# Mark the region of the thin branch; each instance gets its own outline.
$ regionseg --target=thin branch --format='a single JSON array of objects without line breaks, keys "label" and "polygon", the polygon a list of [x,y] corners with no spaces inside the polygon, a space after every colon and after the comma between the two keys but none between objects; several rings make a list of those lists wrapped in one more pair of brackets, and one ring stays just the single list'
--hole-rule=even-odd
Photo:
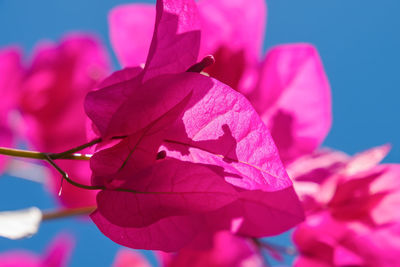
[{"label": "thin branch", "polygon": [[[0,154],[2,155],[6,155],[16,157],[27,158],[44,160],[48,159],[46,155],[50,155],[49,154],[35,151],[18,149],[2,147],[0,147]],[[73,154],[63,156],[63,159],[86,160],[90,160],[91,155],[85,154],[75,153]],[[53,158],[52,154],[50,154],[51,159],[52,158]]]},{"label": "thin branch", "polygon": [[[89,160],[92,156],[91,154],[87,154],[75,153],[82,150],[88,147],[90,147],[103,141],[102,138],[98,138],[86,143],[60,153],[46,153],[28,150],[16,149],[14,148],[0,147],[0,155],[6,155],[15,157],[30,158],[34,159],[47,160],[48,156],[53,160],[58,159],[64,159],[85,160]],[[125,138],[127,136],[115,136],[111,138],[112,140]]]},{"label": "thin branch", "polygon": [[[50,155],[45,155],[47,156],[46,159],[49,163],[51,165],[62,175],[62,179],[64,179],[69,183],[75,186],[83,189],[92,190],[98,190],[105,189],[104,187],[100,186],[94,186],[84,185],[76,182],[70,179],[67,173],[60,168],[49,156]],[[62,188],[61,186],[60,191],[61,193]],[[61,184],[62,186],[62,183]]]},{"label": "thin branch", "polygon": [[60,153],[51,153],[47,154],[52,158],[50,159],[59,159],[68,157],[68,156],[84,149],[92,146],[101,142],[103,140],[100,138],[99,138],[92,140],[93,141],[81,145],[71,149],[65,151]]},{"label": "thin branch", "polygon": [[51,220],[56,219],[69,217],[83,215],[88,215],[95,211],[97,207],[95,206],[88,206],[90,207],[86,207],[71,209],[67,209],[54,211],[48,212],[43,212],[42,218],[43,222],[45,220]]}]

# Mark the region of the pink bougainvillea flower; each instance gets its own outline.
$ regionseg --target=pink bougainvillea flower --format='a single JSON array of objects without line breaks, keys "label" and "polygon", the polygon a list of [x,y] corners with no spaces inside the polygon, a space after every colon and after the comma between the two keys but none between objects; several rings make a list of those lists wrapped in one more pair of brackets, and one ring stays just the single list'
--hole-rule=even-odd
[{"label": "pink bougainvillea flower", "polygon": [[297,227],[293,235],[295,244],[297,245],[300,255],[293,266],[395,266],[399,265],[400,261],[397,255],[400,251],[400,239],[399,226],[398,222],[391,224],[387,224],[377,227],[370,227],[359,223],[338,221],[334,219],[327,213],[318,213],[308,217],[307,220]]},{"label": "pink bougainvillea flower", "polygon": [[[318,157],[314,158],[314,163],[319,162],[321,167],[327,167],[319,172],[326,175],[323,180],[318,179],[313,181],[312,174],[308,183],[313,182],[317,186],[313,197],[314,205],[304,205],[308,214],[306,221],[298,226],[294,234],[294,240],[302,254],[296,262],[295,266],[397,266],[399,262],[396,256],[400,251],[400,239],[398,223],[400,219],[398,208],[400,201],[400,164],[385,164],[377,165],[389,151],[390,146],[386,145],[368,150],[343,160],[338,157],[331,157],[332,161],[317,161]],[[307,171],[300,176],[303,181],[307,178]],[[298,164],[297,168],[308,164]],[[303,163],[311,164],[306,159]],[[328,162],[335,164],[324,164]]]},{"label": "pink bougainvillea flower", "polygon": [[[269,128],[276,143],[282,159],[285,163],[291,161],[297,157],[311,152],[320,145],[330,129],[331,121],[331,103],[330,88],[321,61],[315,48],[308,44],[281,45],[270,50],[261,63],[260,54],[265,30],[266,10],[265,0],[238,1],[222,0],[202,0],[197,2],[200,15],[202,38],[200,49],[200,58],[212,53],[217,62],[203,70],[213,77],[244,94],[250,101]],[[119,6],[111,12],[109,17],[111,41],[121,63],[125,66],[134,66],[144,63],[150,41],[155,13],[149,5],[137,4]]]},{"label": "pink bougainvillea flower", "polygon": [[125,249],[121,249],[118,251],[112,266],[115,267],[151,267],[150,263],[147,261],[145,257],[138,252],[131,250]]},{"label": "pink bougainvillea flower", "polygon": [[18,250],[14,251],[9,251],[0,253],[0,265],[3,267],[44,267],[48,266],[57,267],[64,267],[68,266],[68,262],[73,248],[74,243],[72,238],[68,235],[62,234],[57,237],[49,246],[46,251],[43,255],[37,255],[31,252],[27,251]]},{"label": "pink bougainvillea flower", "polygon": [[237,267],[242,266],[247,266],[260,267],[265,265],[262,258],[254,244],[243,238],[235,236],[228,232],[217,232],[214,237],[212,248],[207,250],[198,250],[187,248],[185,248],[174,254],[172,253],[160,253],[161,258],[164,266],[168,267],[201,266]]},{"label": "pink bougainvillea flower", "polygon": [[[327,204],[333,197],[337,188],[341,184],[345,184],[348,182],[351,184],[358,183],[353,180],[366,181],[372,182],[368,177],[379,172],[381,167],[374,169],[390,150],[390,145],[383,145],[365,151],[350,157],[342,152],[328,149],[323,149],[297,159],[287,166],[287,170],[290,177],[294,180],[295,188],[301,199],[306,210],[310,211],[314,209],[318,209]],[[354,186],[350,188],[356,190]],[[345,197],[352,197],[348,196],[341,194]],[[347,185],[342,186],[347,187]]]},{"label": "pink bougainvillea flower", "polygon": [[[14,138],[13,127],[11,123],[12,121],[10,117],[12,110],[15,109],[19,91],[18,84],[21,75],[22,67],[20,63],[20,53],[18,49],[12,47],[0,50],[0,124],[0,146],[9,147],[13,147],[14,143]],[[7,159],[5,156],[0,156],[0,173],[4,170]]]},{"label": "pink bougainvillea flower", "polygon": [[106,146],[91,158],[92,184],[105,188],[97,196],[98,209],[90,216],[102,232],[117,243],[134,248],[176,251],[186,245],[205,246],[210,243],[214,232],[225,230],[245,236],[259,237],[281,233],[302,220],[303,214],[291,182],[284,169],[268,130],[248,101],[239,93],[219,81],[191,71],[198,71],[213,62],[209,56],[196,65],[196,60],[200,41],[198,12],[194,1],[169,0],[157,2],[157,13],[154,33],[146,63],[143,69],[136,67],[123,70],[114,74],[103,82],[98,90],[88,94],[85,104],[87,114],[92,119],[94,132],[102,137]]},{"label": "pink bougainvillea flower", "polygon": [[[20,83],[21,95],[19,104],[27,125],[27,135],[34,148],[40,151],[56,153],[64,151],[87,142],[86,133],[86,118],[83,107],[84,97],[95,85],[98,81],[105,77],[109,70],[107,56],[103,48],[95,38],[81,34],[76,34],[65,37],[59,44],[43,43],[37,48],[31,63],[27,68]],[[68,207],[77,207],[85,205],[93,205],[95,201],[95,192],[80,189],[65,183],[62,190],[61,202]],[[59,166],[68,173],[71,178],[82,183],[89,183],[91,174],[88,162],[79,161],[58,160]],[[60,188],[60,174],[52,168],[52,174],[49,183],[51,192],[57,194]]]}]

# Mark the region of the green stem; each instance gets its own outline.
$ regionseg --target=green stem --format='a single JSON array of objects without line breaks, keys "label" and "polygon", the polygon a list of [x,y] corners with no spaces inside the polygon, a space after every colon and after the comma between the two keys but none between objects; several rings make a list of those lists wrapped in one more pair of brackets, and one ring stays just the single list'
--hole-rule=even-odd
[{"label": "green stem", "polygon": [[101,142],[103,140],[100,138],[99,138],[92,140],[93,141],[81,145],[63,152],[59,153],[51,153],[47,154],[52,158],[50,159],[55,159],[68,158],[70,155],[75,153],[84,149],[92,146]]},{"label": "green stem", "polygon": [[[64,159],[85,160],[89,160],[91,156],[90,154],[85,154],[75,153],[77,152],[94,145],[102,142],[102,138],[98,138],[86,143],[60,153],[46,153],[34,151],[17,149],[12,148],[0,147],[0,154],[5,155],[17,157],[28,158],[47,160],[49,157],[54,160],[57,159]],[[114,139],[125,138],[123,137],[115,137]]]},{"label": "green stem", "polygon": [[[61,158],[56,156],[59,154],[50,154],[34,151],[18,149],[2,147],[0,147],[0,154],[2,155],[6,155],[15,157],[28,158],[35,159],[46,160],[48,155],[53,159]],[[89,160],[91,156],[92,155],[75,153],[74,154],[64,155],[61,157],[64,159],[85,160]]]},{"label": "green stem", "polygon": [[[0,147],[0,154],[5,155],[17,157],[45,160],[57,170],[62,176],[61,185],[59,194],[61,194],[62,187],[62,183],[64,179],[70,184],[83,189],[92,190],[103,190],[106,188],[102,186],[92,186],[81,184],[70,179],[67,173],[60,168],[55,162],[54,160],[59,159],[89,160],[92,155],[76,153],[74,152],[80,151],[86,148],[102,142],[102,138],[98,138],[89,142],[68,150],[60,153],[44,153],[35,151],[16,149],[10,148]],[[115,136],[110,139],[122,139],[127,136]],[[117,191],[136,192],[129,190],[121,189]]]}]

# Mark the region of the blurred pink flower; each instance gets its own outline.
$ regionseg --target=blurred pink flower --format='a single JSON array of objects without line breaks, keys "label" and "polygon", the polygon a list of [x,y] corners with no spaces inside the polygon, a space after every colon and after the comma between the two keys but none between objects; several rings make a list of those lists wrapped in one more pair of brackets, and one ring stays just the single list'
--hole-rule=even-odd
[{"label": "blurred pink flower", "polygon": [[264,262],[262,258],[254,244],[244,238],[235,236],[228,232],[219,232],[214,235],[213,245],[211,249],[205,250],[200,250],[185,248],[176,253],[166,253],[160,252],[160,257],[164,266],[169,267],[183,267],[188,266],[199,267],[204,266],[217,267],[235,267],[246,266],[259,267],[264,266]]},{"label": "blurred pink flower", "polygon": [[118,251],[112,266],[113,267],[151,267],[150,263],[147,261],[145,257],[138,252],[133,250],[125,249],[121,249]]},{"label": "blurred pink flower", "polygon": [[[315,48],[308,44],[279,45],[268,52],[264,60],[260,62],[260,54],[265,30],[266,12],[265,0],[240,0],[236,1],[226,0],[202,0],[197,2],[201,21],[201,33],[200,58],[212,53],[217,62],[203,70],[213,77],[244,94],[250,101],[269,128],[276,143],[282,159],[285,163],[291,161],[297,157],[311,152],[320,145],[330,129],[331,123],[331,103],[330,88],[319,57]],[[145,62],[145,57],[150,43],[155,15],[154,9],[150,5],[142,4],[131,4],[117,7],[111,12],[109,17],[111,42],[122,65],[127,66],[135,66]]]},{"label": "blurred pink flower", "polygon": [[[400,201],[400,164],[378,164],[388,152],[391,146],[386,145],[371,149],[350,157],[334,151],[327,151],[311,157],[304,157],[291,164],[288,169],[296,179],[295,186],[301,197],[307,214],[307,220],[297,227],[294,233],[294,240],[300,252],[300,256],[297,260],[295,266],[395,266],[400,264],[397,256],[400,252],[400,238],[399,225],[400,215],[398,208]],[[306,191],[304,185],[314,189]]]},{"label": "blurred pink flower", "polygon": [[259,237],[278,234],[288,229],[302,220],[303,213],[268,130],[250,104],[242,95],[219,81],[191,71],[201,69],[212,62],[208,57],[196,64],[200,40],[200,23],[195,1],[157,1],[157,15],[154,33],[144,70],[138,67],[128,68],[113,74],[100,85],[98,90],[88,94],[85,104],[86,112],[93,122],[93,130],[104,139],[105,149],[97,151],[91,159],[92,179],[93,184],[105,188],[97,196],[98,209],[90,216],[102,232],[117,243],[133,248],[156,249],[167,251],[175,251],[189,244],[195,247],[204,247],[210,244],[214,232],[224,230],[244,236]]},{"label": "blurred pink flower", "polygon": [[297,227],[293,235],[294,241],[298,248],[300,255],[296,260],[294,265],[299,267],[306,266],[381,266],[385,267],[400,265],[400,260],[398,257],[400,250],[400,224],[397,222],[376,227],[372,227],[356,222],[349,222],[337,221],[326,213],[318,213],[307,217],[306,221]]},{"label": "blurred pink flower", "polygon": [[27,251],[20,250],[10,251],[0,253],[0,266],[5,267],[49,267],[47,266],[56,267],[64,267],[68,266],[68,261],[69,261],[74,244],[74,240],[68,235],[63,234],[56,237],[53,241],[48,247],[43,255],[37,255],[31,252]]},{"label": "blurred pink flower", "polygon": [[[20,88],[18,87],[22,71],[22,67],[20,61],[20,52],[18,48],[12,47],[0,50],[0,126],[0,146],[7,147],[13,147],[15,144],[15,124],[13,127],[12,117],[12,110],[16,108],[18,96],[20,92]],[[0,174],[4,171],[5,165],[7,161],[7,157],[0,155]]]},{"label": "blurred pink flower", "polygon": [[[80,34],[66,36],[59,44],[43,43],[37,47],[31,62],[24,71],[19,84],[19,105],[26,123],[27,135],[28,139],[35,149],[44,152],[62,152],[87,142],[86,133],[86,118],[83,107],[84,97],[109,71],[109,67],[107,55],[104,49],[96,39],[91,36]],[[95,192],[79,189],[64,182],[61,198],[61,203],[69,207],[77,207],[95,204]],[[90,184],[90,173],[89,162],[65,160],[58,160],[57,164],[68,173],[71,178],[82,183]],[[50,190],[56,196],[60,188],[61,175],[52,167],[51,177],[48,181]]]}]

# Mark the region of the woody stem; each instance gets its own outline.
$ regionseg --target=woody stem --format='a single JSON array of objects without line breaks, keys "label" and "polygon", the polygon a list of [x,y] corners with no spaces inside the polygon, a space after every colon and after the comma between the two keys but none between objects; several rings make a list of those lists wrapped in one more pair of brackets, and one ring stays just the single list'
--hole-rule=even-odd
[{"label": "woody stem", "polygon": [[42,216],[42,220],[50,220],[63,218],[82,215],[87,215],[91,213],[96,210],[96,206],[88,206],[90,207],[85,207],[70,209],[66,209],[48,212],[44,212]]},{"label": "woody stem", "polygon": [[[104,189],[104,187],[98,186],[94,186],[84,185],[74,181],[69,178],[68,174],[64,171],[51,159],[49,155],[46,155],[46,161],[56,169],[62,176],[67,182],[75,186],[83,189],[92,190],[99,190]],[[60,191],[62,187],[62,183],[61,186]]]},{"label": "woody stem", "polygon": [[[46,160],[48,154],[52,159],[56,159],[58,154],[49,154],[35,151],[18,149],[2,147],[0,147],[0,154],[3,155],[11,156],[15,157],[28,158],[35,159]],[[91,155],[82,154],[76,153],[72,153],[74,154],[64,155],[61,157],[64,159],[85,160],[89,160],[91,156]]]}]

